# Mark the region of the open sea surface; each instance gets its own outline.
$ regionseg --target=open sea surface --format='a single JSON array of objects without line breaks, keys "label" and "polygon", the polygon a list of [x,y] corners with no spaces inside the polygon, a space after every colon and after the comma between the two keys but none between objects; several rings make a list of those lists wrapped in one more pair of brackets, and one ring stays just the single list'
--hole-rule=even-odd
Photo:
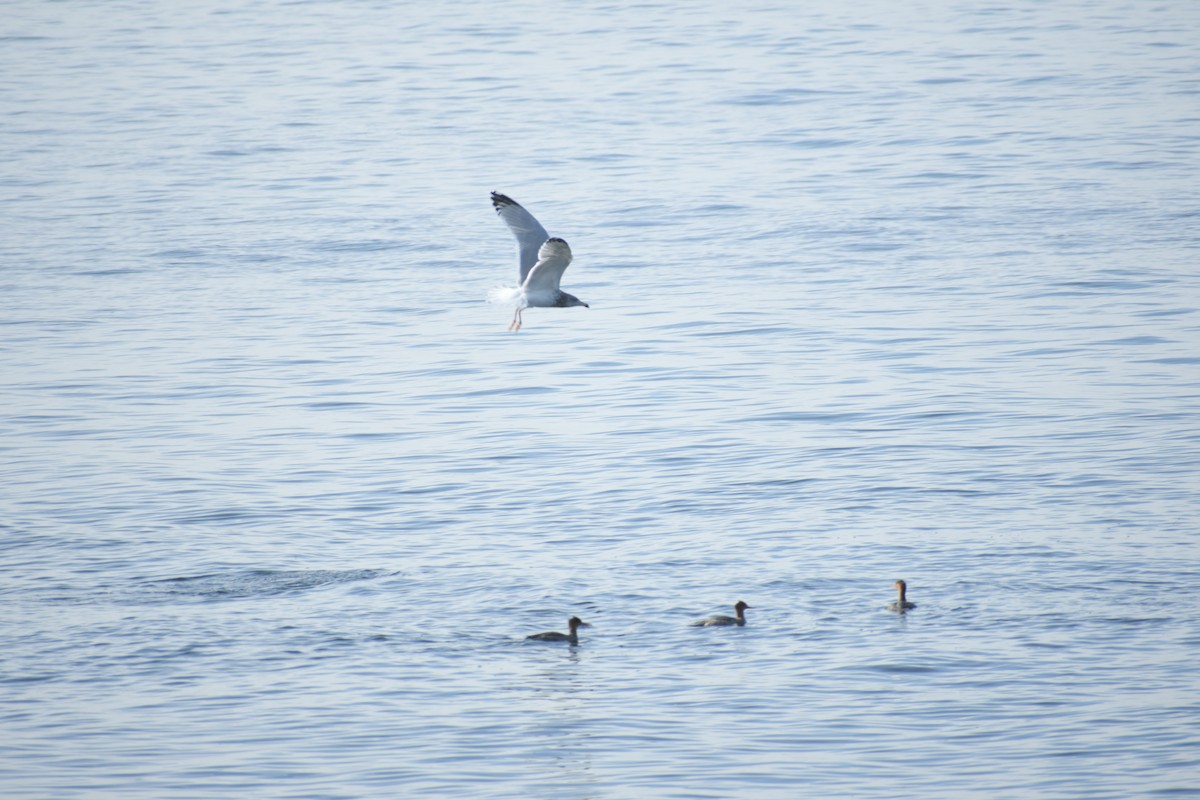
[{"label": "open sea surface", "polygon": [[[1200,3],[1185,2],[530,2],[392,3],[373,0],[231,3],[10,1],[0,33],[0,795],[25,800],[209,798],[944,799],[950,800],[1200,798]],[[516,281],[513,239],[488,202],[491,189],[512,195],[576,252],[563,286],[592,307],[528,310],[521,333],[506,333],[512,309],[486,303],[490,288]],[[577,647],[523,641],[575,614],[590,622]],[[752,605],[745,628],[689,628],[741,600]],[[901,577],[919,608],[903,616],[885,610]]]}]

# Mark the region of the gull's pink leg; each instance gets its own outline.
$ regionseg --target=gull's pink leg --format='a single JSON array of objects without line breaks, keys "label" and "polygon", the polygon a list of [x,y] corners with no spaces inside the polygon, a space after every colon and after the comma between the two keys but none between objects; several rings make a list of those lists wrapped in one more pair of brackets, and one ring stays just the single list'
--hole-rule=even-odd
[{"label": "gull's pink leg", "polygon": [[519,331],[521,326],[521,308],[518,307],[515,311],[513,319],[508,329],[511,332]]}]

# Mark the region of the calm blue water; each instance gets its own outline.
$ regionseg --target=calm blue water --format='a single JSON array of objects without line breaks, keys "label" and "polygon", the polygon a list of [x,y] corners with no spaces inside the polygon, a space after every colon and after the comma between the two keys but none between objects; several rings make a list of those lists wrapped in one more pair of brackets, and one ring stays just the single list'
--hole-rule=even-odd
[{"label": "calm blue water", "polygon": [[[0,39],[0,471],[0,788],[11,798],[1003,798],[1200,798],[1200,494],[1200,5],[1183,2],[684,4],[281,2],[217,5],[133,0],[84,4],[20,0],[6,4]],[[493,188],[513,195],[575,249],[564,286],[592,308],[529,310],[520,334],[505,333],[511,311],[484,302],[491,287],[515,280],[511,237],[487,202]],[[593,623],[577,648],[523,642],[576,614]],[[686,623],[744,600],[754,606],[744,629],[692,629]],[[897,577],[920,607],[904,617],[886,612]]]}]

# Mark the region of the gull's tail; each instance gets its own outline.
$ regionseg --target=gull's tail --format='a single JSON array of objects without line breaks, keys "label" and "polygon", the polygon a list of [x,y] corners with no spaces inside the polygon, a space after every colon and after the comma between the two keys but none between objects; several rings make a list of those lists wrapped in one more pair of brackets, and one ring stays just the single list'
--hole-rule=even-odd
[{"label": "gull's tail", "polygon": [[499,286],[491,289],[488,294],[488,302],[496,304],[511,305],[516,305],[520,303],[521,293],[521,289],[514,287],[507,287]]}]

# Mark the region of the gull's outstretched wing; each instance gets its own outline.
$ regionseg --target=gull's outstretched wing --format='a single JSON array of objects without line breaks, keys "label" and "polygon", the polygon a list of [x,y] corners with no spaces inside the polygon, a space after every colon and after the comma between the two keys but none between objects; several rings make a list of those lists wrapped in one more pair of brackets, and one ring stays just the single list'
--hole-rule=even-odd
[{"label": "gull's outstretched wing", "polygon": [[492,191],[491,196],[492,202],[498,214],[505,222],[517,240],[519,255],[519,267],[520,283],[524,283],[528,275],[539,259],[539,250],[549,237],[547,231],[526,209],[506,195]]},{"label": "gull's outstretched wing", "polygon": [[559,290],[561,277],[572,260],[572,254],[567,242],[560,238],[549,238],[538,252],[538,260],[530,271],[522,286],[526,292],[555,292]]}]

